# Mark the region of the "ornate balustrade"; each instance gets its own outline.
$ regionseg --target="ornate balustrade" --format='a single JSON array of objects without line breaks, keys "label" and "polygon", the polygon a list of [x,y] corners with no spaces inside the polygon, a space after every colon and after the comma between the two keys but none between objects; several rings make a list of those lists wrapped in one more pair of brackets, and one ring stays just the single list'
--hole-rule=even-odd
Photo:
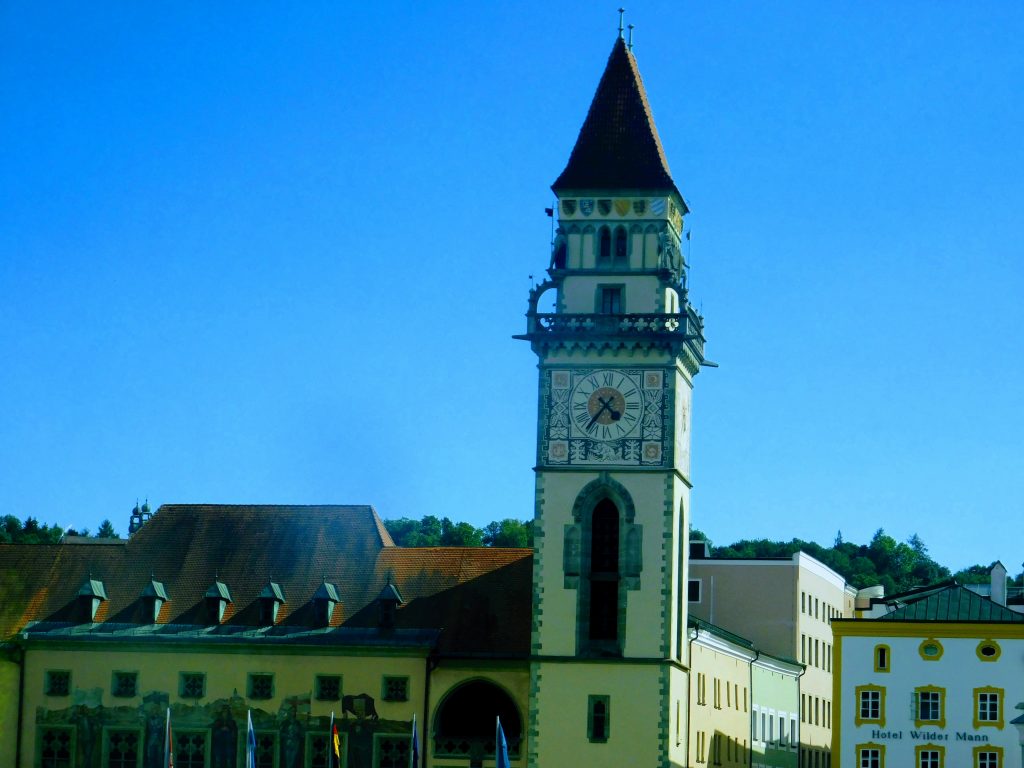
[{"label": "ornate balustrade", "polygon": [[668,342],[678,342],[690,345],[698,355],[702,357],[704,341],[702,319],[691,307],[684,312],[674,313],[588,314],[528,313],[528,337],[537,340],[562,336],[589,336],[611,338],[651,338]]}]

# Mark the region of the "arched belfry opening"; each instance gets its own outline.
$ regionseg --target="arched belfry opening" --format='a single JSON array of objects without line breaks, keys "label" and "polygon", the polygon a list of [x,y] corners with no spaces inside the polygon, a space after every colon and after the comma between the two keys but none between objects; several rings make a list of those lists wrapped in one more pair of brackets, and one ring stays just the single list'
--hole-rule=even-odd
[{"label": "arched belfry opening", "polygon": [[619,511],[612,499],[604,498],[595,506],[591,518],[590,535],[589,604],[587,630],[587,640],[591,649],[615,653],[619,650],[618,633],[620,571],[619,567],[620,547],[620,518]]},{"label": "arched belfry opening", "polygon": [[577,654],[582,656],[621,657],[624,651],[628,591],[639,589],[642,566],[642,526],[634,523],[635,512],[631,496],[622,485],[605,475],[584,488],[577,497],[573,513],[575,523],[565,526],[563,564],[566,589],[577,590]]},{"label": "arched belfry opening", "polygon": [[493,762],[495,754],[496,718],[500,717],[503,732],[507,740],[510,756],[513,760],[519,757],[523,734],[522,721],[517,705],[508,693],[493,682],[482,679],[474,679],[457,686],[446,695],[439,706],[434,721],[433,733],[435,757],[462,760],[469,759],[469,766],[482,766],[485,760]]}]

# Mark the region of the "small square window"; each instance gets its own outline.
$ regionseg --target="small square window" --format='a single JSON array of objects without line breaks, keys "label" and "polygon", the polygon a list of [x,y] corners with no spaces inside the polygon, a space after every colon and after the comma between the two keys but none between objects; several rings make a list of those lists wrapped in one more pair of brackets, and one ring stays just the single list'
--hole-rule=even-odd
[{"label": "small square window", "polygon": [[621,314],[623,310],[623,286],[602,286],[600,289],[600,305],[599,310],[601,314]]},{"label": "small square window", "polygon": [[179,680],[179,694],[181,698],[190,699],[198,699],[205,696],[205,687],[206,677],[204,673],[181,673]]},{"label": "small square window", "polygon": [[383,679],[383,687],[382,696],[383,700],[392,702],[407,701],[409,697],[409,677],[399,677],[385,676]]},{"label": "small square window", "polygon": [[315,684],[316,699],[322,701],[338,701],[341,697],[341,677],[336,675],[316,675]]},{"label": "small square window", "polygon": [[114,672],[112,684],[112,696],[120,698],[129,698],[137,696],[138,672]]},{"label": "small square window", "polygon": [[250,674],[248,681],[248,694],[249,698],[263,700],[271,699],[273,696],[273,674]]},{"label": "small square window", "polygon": [[70,690],[71,672],[66,670],[48,670],[45,675],[44,691],[46,695],[53,696],[66,696],[70,695]]}]

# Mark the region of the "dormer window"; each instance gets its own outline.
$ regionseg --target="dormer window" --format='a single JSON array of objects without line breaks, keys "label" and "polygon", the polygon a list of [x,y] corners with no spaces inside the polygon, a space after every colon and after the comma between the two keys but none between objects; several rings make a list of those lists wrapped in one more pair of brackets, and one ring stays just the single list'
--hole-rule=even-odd
[{"label": "dormer window", "polygon": [[260,608],[260,624],[263,626],[273,626],[277,621],[278,614],[280,605],[284,603],[285,599],[280,585],[271,580],[259,594]]},{"label": "dormer window", "polygon": [[162,582],[151,579],[141,594],[145,612],[145,618],[149,620],[153,623],[157,622],[163,604],[169,600],[166,590]]},{"label": "dormer window", "polygon": [[81,606],[81,613],[87,622],[94,622],[101,603],[108,599],[102,580],[92,579],[91,576],[84,583],[78,592],[78,599]]},{"label": "dormer window", "polygon": [[233,602],[226,584],[216,579],[204,596],[207,606],[208,616],[212,623],[219,624],[223,621],[226,605]]},{"label": "dormer window", "polygon": [[319,626],[329,626],[335,606],[340,601],[339,599],[336,585],[324,581],[318,588],[314,594],[313,599],[314,621]]},{"label": "dormer window", "polygon": [[404,601],[397,589],[389,580],[387,584],[380,594],[377,599],[379,613],[378,616],[378,624],[381,629],[393,629],[395,625],[396,614],[398,605],[404,603]]}]

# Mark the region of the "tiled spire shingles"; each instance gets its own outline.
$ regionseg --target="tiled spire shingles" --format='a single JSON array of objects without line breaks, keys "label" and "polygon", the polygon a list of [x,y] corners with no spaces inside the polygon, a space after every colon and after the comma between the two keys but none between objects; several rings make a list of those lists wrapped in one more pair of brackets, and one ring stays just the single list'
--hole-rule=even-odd
[{"label": "tiled spire shingles", "polygon": [[551,187],[557,193],[590,190],[622,190],[678,192],[672,178],[634,56],[621,38],[616,41],[574,148],[565,169]]}]

